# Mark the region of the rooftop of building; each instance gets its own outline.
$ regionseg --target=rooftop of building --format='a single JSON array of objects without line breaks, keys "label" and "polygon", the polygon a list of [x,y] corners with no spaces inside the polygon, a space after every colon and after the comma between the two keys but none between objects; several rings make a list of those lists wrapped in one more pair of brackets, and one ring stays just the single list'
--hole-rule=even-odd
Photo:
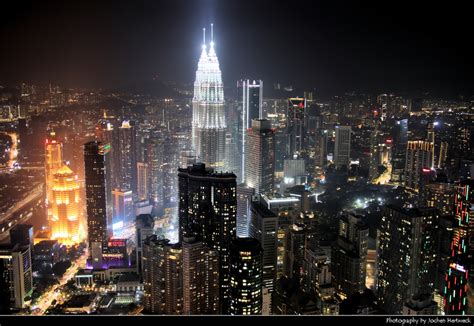
[{"label": "rooftop of building", "polygon": [[196,163],[191,166],[189,166],[186,168],[178,168],[178,174],[181,175],[186,174],[193,177],[208,177],[224,179],[227,178],[232,179],[236,179],[236,175],[232,172],[215,172],[213,168],[208,167],[203,163]]},{"label": "rooftop of building", "polygon": [[277,218],[277,216],[274,212],[270,210],[264,205],[263,205],[259,202],[252,202],[251,205],[251,209],[255,211],[259,215],[263,218]]},{"label": "rooftop of building", "polygon": [[137,274],[135,273],[125,273],[120,275],[117,281],[117,283],[123,283],[134,282],[138,282],[139,280],[139,278]]}]

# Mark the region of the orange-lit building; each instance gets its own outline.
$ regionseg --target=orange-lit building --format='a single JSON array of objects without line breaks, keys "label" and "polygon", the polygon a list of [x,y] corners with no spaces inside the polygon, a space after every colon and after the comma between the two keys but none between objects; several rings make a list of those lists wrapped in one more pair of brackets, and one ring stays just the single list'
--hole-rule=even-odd
[{"label": "orange-lit building", "polygon": [[62,243],[67,245],[79,242],[79,229],[81,212],[80,193],[80,184],[72,170],[68,166],[64,165],[55,172],[52,187],[52,196],[49,205],[51,214],[50,218],[51,238],[57,240]]},{"label": "orange-lit building", "polygon": [[58,169],[60,169],[63,164],[63,144],[57,140],[54,132],[51,132],[45,142],[45,174],[46,196],[46,201],[48,208],[48,219],[51,219],[51,206],[49,203],[52,199],[52,191],[54,180],[54,175]]}]

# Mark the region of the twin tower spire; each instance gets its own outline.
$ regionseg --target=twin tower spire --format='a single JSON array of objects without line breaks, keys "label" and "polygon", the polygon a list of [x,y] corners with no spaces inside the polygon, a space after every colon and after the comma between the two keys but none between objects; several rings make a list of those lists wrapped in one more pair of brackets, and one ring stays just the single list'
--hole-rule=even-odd
[{"label": "twin tower spire", "polygon": [[[206,47],[206,28],[203,28],[203,49],[207,48]],[[213,23],[211,23],[211,40],[210,45],[212,49],[214,45],[213,38]]]}]

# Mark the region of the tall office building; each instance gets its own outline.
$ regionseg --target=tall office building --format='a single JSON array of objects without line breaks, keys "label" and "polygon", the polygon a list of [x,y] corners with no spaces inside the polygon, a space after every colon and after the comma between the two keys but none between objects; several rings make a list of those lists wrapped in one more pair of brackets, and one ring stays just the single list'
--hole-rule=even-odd
[{"label": "tall office building", "polygon": [[229,252],[232,239],[236,237],[236,212],[237,208],[236,177],[233,173],[215,173],[212,168],[207,168],[202,162],[184,169],[178,169],[179,189],[179,237],[180,241],[186,236],[190,236],[206,244],[210,249],[217,250],[219,254],[220,298],[221,312],[225,314],[228,310],[229,288]]},{"label": "tall office building", "polygon": [[134,123],[130,121],[123,121],[121,127],[119,127],[118,136],[119,144],[119,188],[130,190],[136,195],[137,175],[137,147],[136,132]]},{"label": "tall office building", "polygon": [[239,144],[242,161],[242,175],[245,179],[246,160],[247,150],[247,133],[248,129],[252,128],[252,120],[257,119],[262,119],[263,117],[262,107],[263,97],[263,81],[259,80],[257,81],[243,80],[238,82],[239,97],[241,93],[241,114],[242,114],[239,133],[239,139],[238,144]]},{"label": "tall office building", "polygon": [[348,166],[350,161],[351,141],[351,126],[336,126],[335,129],[336,133],[335,134],[334,160],[336,167]]},{"label": "tall office building", "polygon": [[112,191],[113,203],[113,216],[112,221],[113,225],[112,227],[114,232],[118,232],[125,226],[129,225],[135,221],[134,205],[133,202],[132,191],[128,190],[115,189]]},{"label": "tall office building", "polygon": [[278,241],[277,237],[278,227],[278,215],[273,212],[259,202],[251,202],[251,221],[249,231],[249,237],[256,239],[260,242],[263,250],[262,257],[263,279],[263,284],[271,293],[273,290],[276,278],[277,258],[277,249]]},{"label": "tall office building", "polygon": [[163,164],[164,148],[164,142],[157,140],[150,140],[147,145],[147,163],[149,166],[149,174],[150,194],[150,198],[152,202],[155,207],[163,203],[163,179],[161,169],[161,165]]},{"label": "tall office building", "polygon": [[455,209],[453,235],[451,246],[451,256],[449,260],[449,267],[445,275],[444,299],[445,313],[451,315],[463,315],[467,314],[469,293],[471,288],[468,284],[472,282],[473,263],[474,225],[471,218],[474,214],[474,183],[471,179],[456,186],[455,199]]},{"label": "tall office building", "polygon": [[378,169],[380,160],[379,159],[379,135],[378,124],[372,132],[371,131],[370,142],[370,154],[369,175],[369,180],[374,180],[378,175]]},{"label": "tall office building", "polygon": [[339,220],[339,232],[337,242],[332,246],[331,259],[331,267],[333,283],[337,292],[341,294],[346,298],[356,293],[363,293],[365,289],[366,276],[367,272],[367,258],[368,246],[369,228],[362,218],[351,213],[344,213]]},{"label": "tall office building", "polygon": [[149,167],[148,163],[141,162],[137,162],[137,192],[138,200],[143,201],[143,200],[147,200],[149,197],[150,191],[150,187],[149,182],[150,184],[149,171]]},{"label": "tall office building", "polygon": [[253,238],[236,238],[232,243],[230,251],[230,301],[229,314],[234,315],[261,315],[262,311],[262,291],[263,283],[262,260],[262,249],[258,240]]},{"label": "tall office building", "polygon": [[145,239],[143,246],[143,273],[144,295],[144,307],[148,312],[156,314],[177,315],[181,314],[183,309],[182,268],[182,250],[180,244],[170,244],[168,239],[160,240],[155,234]]},{"label": "tall office building", "polygon": [[416,141],[408,141],[407,146],[405,168],[405,179],[404,181],[405,187],[419,192],[427,183],[427,178],[429,178],[431,172],[432,158],[432,154],[434,150],[434,144],[427,141],[418,140]]},{"label": "tall office building", "polygon": [[48,210],[48,219],[52,218],[51,217],[51,209],[49,203],[52,198],[52,190],[54,182],[54,175],[59,168],[63,165],[63,144],[57,140],[55,132],[51,132],[49,136],[46,140],[45,147],[45,177],[46,195],[46,199]]},{"label": "tall office building", "polygon": [[7,295],[8,299],[4,297],[0,299],[4,305],[15,308],[25,308],[27,298],[31,296],[33,289],[32,254],[31,252],[32,248],[28,245],[15,245],[0,245],[0,272],[3,272],[0,276],[7,287],[1,289],[2,295]]},{"label": "tall office building", "polygon": [[70,245],[80,241],[79,232],[81,213],[80,184],[76,176],[68,166],[64,165],[54,173],[54,180],[52,190],[52,196],[49,203],[51,210],[50,224],[51,230],[51,239],[57,239],[60,243]]},{"label": "tall office building", "polygon": [[406,209],[388,205],[383,209],[378,238],[378,273],[377,277],[378,299],[381,307],[385,313],[392,314],[401,313],[404,304],[418,294],[432,294],[436,263],[436,222],[440,216],[435,208],[420,208]]},{"label": "tall office building", "polygon": [[301,155],[305,147],[304,141],[306,136],[305,132],[306,124],[305,126],[306,106],[306,98],[289,98],[288,101],[286,122],[287,146],[287,157],[292,158],[296,155]]},{"label": "tall office building", "polygon": [[237,237],[249,237],[249,233],[250,215],[251,217],[250,209],[250,205],[252,198],[255,194],[255,190],[245,184],[239,184],[237,187],[237,204],[236,227],[236,233]]},{"label": "tall office building", "polygon": [[391,164],[392,166],[391,181],[400,184],[403,182],[406,157],[408,138],[408,119],[402,119],[400,120],[396,120],[395,123],[392,136],[392,153]]},{"label": "tall office building", "polygon": [[102,257],[103,251],[107,248],[109,231],[107,227],[111,227],[112,216],[108,216],[107,205],[108,197],[112,194],[106,190],[110,189],[107,178],[108,171],[106,169],[110,145],[101,143],[96,141],[91,141],[84,145],[85,178],[86,196],[87,220],[89,251],[92,261],[94,267],[102,267]]},{"label": "tall office building", "polygon": [[219,314],[219,259],[218,252],[210,249],[200,241],[197,241],[193,238],[184,237],[182,244],[183,274],[183,315]]},{"label": "tall office building", "polygon": [[207,52],[205,41],[203,42],[201,55],[198,64],[194,86],[193,109],[192,130],[192,146],[195,151],[199,161],[203,162],[207,165],[218,169],[222,169],[224,165],[225,143],[226,124],[224,106],[224,92],[221,72],[218,59],[214,47],[212,28],[211,31],[211,39],[209,52]]},{"label": "tall office building", "polygon": [[385,121],[387,118],[389,111],[388,113],[389,101],[389,96],[386,94],[381,94],[377,96],[377,104],[379,109],[379,113],[381,121]]},{"label": "tall office building", "polygon": [[442,143],[441,141],[440,147],[437,166],[439,169],[443,169],[444,168],[446,164],[446,160],[449,147],[449,146],[448,142],[443,141]]},{"label": "tall office building", "polygon": [[274,143],[274,132],[271,126],[271,121],[263,119],[261,120],[254,119],[252,122],[252,128],[248,130],[247,137],[245,163],[245,182],[249,187],[254,188],[257,194],[272,192],[273,189],[275,164]]},{"label": "tall office building", "polygon": [[142,281],[143,275],[143,267],[142,263],[143,263],[142,259],[143,255],[143,243],[145,239],[154,234],[154,221],[153,217],[149,214],[141,214],[136,217],[135,224],[135,240],[136,250],[136,261],[137,273]]},{"label": "tall office building", "polygon": [[104,113],[104,118],[99,120],[96,126],[95,131],[95,139],[100,142],[104,144],[110,144],[108,165],[107,169],[111,172],[109,174],[110,184],[110,188],[112,189],[120,186],[119,173],[120,154],[119,139],[118,133],[119,129],[113,127],[112,123],[106,118],[105,111]]},{"label": "tall office building", "polygon": [[426,185],[423,195],[425,198],[424,205],[428,207],[434,207],[438,209],[441,216],[450,216],[454,215],[454,211],[455,205],[454,206],[455,195],[454,197],[455,186],[453,183],[441,182],[429,183],[431,184]]}]

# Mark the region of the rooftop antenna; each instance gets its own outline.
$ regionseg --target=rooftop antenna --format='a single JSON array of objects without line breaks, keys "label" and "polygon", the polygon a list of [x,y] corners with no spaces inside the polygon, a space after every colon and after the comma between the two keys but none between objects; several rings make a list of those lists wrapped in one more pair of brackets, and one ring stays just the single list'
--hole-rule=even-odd
[{"label": "rooftop antenna", "polygon": [[210,45],[213,46],[214,45],[213,38],[213,23],[211,23],[211,41]]},{"label": "rooftop antenna", "polygon": [[206,47],[205,42],[205,28],[203,28],[203,48],[205,48]]}]

